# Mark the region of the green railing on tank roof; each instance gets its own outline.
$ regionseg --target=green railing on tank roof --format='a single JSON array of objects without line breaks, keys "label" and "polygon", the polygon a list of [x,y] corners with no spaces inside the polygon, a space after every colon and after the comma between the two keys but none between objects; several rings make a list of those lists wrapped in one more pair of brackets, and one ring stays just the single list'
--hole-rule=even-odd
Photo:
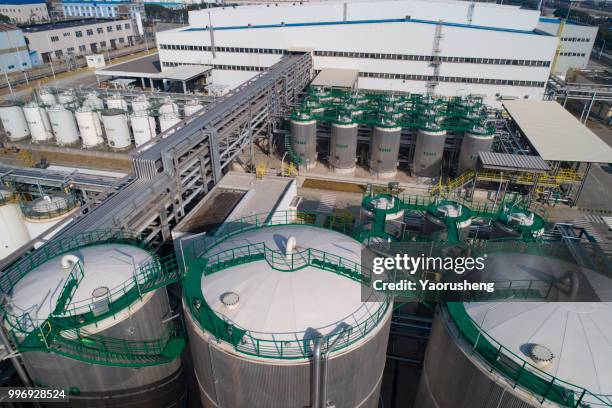
[{"label": "green railing on tank roof", "polygon": [[[73,332],[71,339],[95,338],[78,328],[92,324],[97,325],[99,321],[115,315],[130,306],[145,294],[158,288],[179,280],[180,272],[175,255],[173,254],[160,259],[154,255],[136,267],[132,276],[114,288],[104,297],[76,302],[72,302],[72,298],[85,274],[81,262],[75,262],[61,289],[51,314],[46,319],[35,319],[28,313],[16,314],[2,306],[2,319],[10,329],[9,334],[20,351],[45,350],[61,354],[66,354],[65,348],[67,339],[63,334]],[[143,248],[149,247],[140,240],[138,235],[124,230],[103,230],[90,232],[72,237],[50,241],[42,247],[9,268],[0,278],[0,287],[3,293],[9,295],[17,282],[31,271],[50,260],[79,249],[95,245],[116,244],[132,245]],[[153,348],[143,345],[151,351],[149,360],[138,357],[138,352],[130,364],[124,356],[122,362],[118,362],[109,349],[107,355],[98,346],[99,351],[88,356],[88,361],[103,364],[140,366],[160,363],[164,360],[155,356]],[[102,344],[125,341],[120,339],[103,338]],[[129,347],[135,348],[137,343],[128,343]],[[70,357],[79,358],[74,352]],[[73,343],[72,351],[78,349]],[[94,356],[99,360],[93,361]]]},{"label": "green railing on tank roof", "polygon": [[80,203],[78,199],[72,195],[61,195],[66,201],[56,202],[53,201],[49,202],[45,202],[42,200],[28,201],[21,200],[20,203],[21,210],[25,217],[38,220],[45,220],[61,216],[71,211],[79,205]]},{"label": "green railing on tank roof", "polygon": [[[186,302],[193,316],[202,328],[217,338],[231,344],[236,350],[246,354],[264,358],[279,359],[301,359],[310,357],[312,353],[311,347],[313,338],[305,332],[277,333],[272,334],[249,331],[232,323],[230,319],[211,309],[204,298],[201,281],[202,275],[206,276],[227,268],[264,260],[274,269],[287,272],[299,270],[309,266],[334,273],[363,284],[368,284],[371,279],[371,271],[348,259],[319,250],[307,249],[294,254],[289,257],[280,251],[269,248],[262,242],[225,250],[206,257],[193,260],[189,265],[183,286]],[[374,305],[367,318],[346,330],[341,340],[334,346],[334,350],[342,349],[358,341],[368,335],[380,322],[390,306],[391,296],[383,293],[371,292],[380,299],[373,299],[374,303],[364,303],[363,307]],[[333,329],[339,326],[339,322],[323,327],[316,328],[317,332],[330,330],[330,334],[319,336],[324,345],[328,346],[334,341],[336,334]]]},{"label": "green railing on tank roof", "polygon": [[446,303],[446,310],[448,311],[449,321],[454,323],[458,333],[473,351],[478,354],[489,368],[505,377],[513,386],[521,389],[537,398],[540,403],[551,402],[564,407],[580,408],[595,407],[612,407],[612,400],[610,396],[597,395],[584,388],[559,379],[533,365],[501,344],[479,327],[468,314],[463,303],[457,302]]}]

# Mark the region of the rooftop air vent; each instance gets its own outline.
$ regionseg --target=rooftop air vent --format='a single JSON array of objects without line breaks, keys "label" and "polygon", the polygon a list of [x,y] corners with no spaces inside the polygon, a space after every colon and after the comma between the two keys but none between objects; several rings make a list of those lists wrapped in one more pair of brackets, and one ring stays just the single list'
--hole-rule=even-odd
[{"label": "rooftop air vent", "polygon": [[229,291],[231,292],[226,292],[221,295],[220,299],[224,306],[229,309],[233,310],[237,308],[239,304],[239,296],[237,293],[233,292]]},{"label": "rooftop air vent", "polygon": [[535,363],[538,368],[544,369],[550,367],[554,358],[554,354],[550,349],[543,345],[537,344],[533,344],[529,351],[529,356]]}]

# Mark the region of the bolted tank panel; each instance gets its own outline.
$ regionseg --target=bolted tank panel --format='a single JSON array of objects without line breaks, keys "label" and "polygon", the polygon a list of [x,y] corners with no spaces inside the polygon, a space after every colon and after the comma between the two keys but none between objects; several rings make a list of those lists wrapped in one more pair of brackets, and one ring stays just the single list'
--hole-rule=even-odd
[{"label": "bolted tank panel", "polygon": [[317,158],[316,143],[316,120],[303,121],[291,120],[291,144],[294,151],[301,159],[302,163],[307,169],[313,167],[316,163]]},{"label": "bolted tank panel", "polygon": [[177,124],[181,121],[179,117],[177,115],[170,113],[166,114],[164,114],[160,116],[159,120],[160,128],[161,132],[164,132]]},{"label": "bolted tank panel", "polygon": [[75,112],[75,116],[84,148],[89,148],[97,146],[103,143],[102,130],[99,117],[97,113],[93,112],[90,108],[82,107]]},{"label": "bolted tank panel", "polygon": [[6,135],[10,141],[16,141],[24,139],[31,135],[23,110],[20,106],[10,103],[0,105],[0,120],[4,128]]},{"label": "bolted tank panel", "polygon": [[444,148],[446,136],[446,131],[430,131],[419,129],[417,133],[417,138],[413,161],[413,171],[416,175],[424,177],[435,177],[439,174],[442,164]]},{"label": "bolted tank panel", "polygon": [[460,151],[458,162],[458,173],[462,174],[467,171],[475,169],[478,156],[478,152],[490,152],[493,145],[494,135],[479,135],[466,132],[464,135]]},{"label": "bolted tank panel", "polygon": [[130,116],[130,121],[134,138],[135,145],[137,147],[147,142],[156,136],[156,132],[155,119],[145,113],[139,112],[140,113],[135,113]]},{"label": "bolted tank panel", "polygon": [[[14,339],[17,349],[22,346],[21,341],[40,325],[50,330],[55,326],[62,325],[62,331],[46,338],[49,343],[41,345],[42,350],[22,349],[21,356],[29,376],[35,383],[53,387],[72,389],[70,406],[107,406],[109,401],[113,401],[112,406],[135,407],[159,407],[181,406],[186,398],[180,356],[182,345],[172,351],[164,346],[172,328],[176,327],[176,319],[167,319],[172,313],[165,287],[146,290],[146,276],[142,274],[143,268],[159,263],[148,251],[136,245],[133,237],[96,234],[64,241],[62,248],[67,252],[57,257],[47,253],[46,258],[37,254],[38,262],[19,278],[5,294],[11,294],[5,306],[9,311],[26,310],[34,305],[38,307],[37,315],[25,333],[11,326],[11,316],[4,316],[4,323]],[[67,276],[78,276],[71,296],[63,304],[52,296],[46,298],[49,288],[60,288]],[[131,290],[141,291],[139,296],[128,295]],[[57,315],[78,317],[58,320]],[[139,287],[134,286],[134,275],[141,283]],[[25,259],[21,268],[32,263]],[[120,348],[129,341],[128,350]],[[126,284],[126,291],[116,291]]]},{"label": "bolted tank panel", "polygon": [[374,173],[381,177],[393,177],[397,172],[397,167],[399,154],[401,127],[391,128],[386,128],[377,126],[373,128],[372,141],[370,152],[370,170]]},{"label": "bolted tank panel", "polygon": [[45,108],[34,102],[29,102],[23,109],[24,115],[31,133],[32,141],[34,143],[46,142],[53,139],[53,133],[48,114]]},{"label": "bolted tank panel", "polygon": [[331,130],[330,155],[330,163],[333,170],[337,172],[348,173],[354,171],[355,165],[357,146],[357,137],[358,125],[355,123],[348,124],[332,123]]},{"label": "bolted tank panel", "polygon": [[196,113],[203,108],[203,104],[202,106],[197,100],[191,100],[184,104],[184,113],[185,117],[188,117]]},{"label": "bolted tank panel", "polygon": [[19,207],[13,199],[14,198],[10,192],[0,188],[0,231],[3,231],[0,235],[0,260],[4,259],[17,249],[28,243],[30,238],[26,225]]},{"label": "bolted tank panel", "polygon": [[60,105],[56,105],[48,109],[48,112],[52,128],[58,145],[62,146],[76,144],[79,140],[79,136],[76,121],[72,112]]},{"label": "bolted tank panel", "polygon": [[120,110],[112,109],[114,110],[109,110],[102,113],[102,120],[107,140],[108,146],[114,149],[124,149],[130,147],[131,143],[131,138],[126,114]]}]

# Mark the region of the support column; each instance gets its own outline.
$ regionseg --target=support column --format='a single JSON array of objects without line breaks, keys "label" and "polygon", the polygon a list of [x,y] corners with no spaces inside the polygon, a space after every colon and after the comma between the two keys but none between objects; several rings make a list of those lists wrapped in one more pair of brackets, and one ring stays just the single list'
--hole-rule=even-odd
[{"label": "support column", "polygon": [[186,94],[187,94],[187,88],[186,81],[182,81],[183,89],[183,93]]},{"label": "support column", "polygon": [[576,193],[575,202],[576,206],[581,195],[583,188],[592,166],[592,163],[588,163],[587,166],[586,170],[584,174],[583,179],[580,184],[578,188],[578,190]]},{"label": "support column", "polygon": [[145,82],[144,77],[139,78],[141,79],[141,83],[143,90],[147,87],[146,86]]}]

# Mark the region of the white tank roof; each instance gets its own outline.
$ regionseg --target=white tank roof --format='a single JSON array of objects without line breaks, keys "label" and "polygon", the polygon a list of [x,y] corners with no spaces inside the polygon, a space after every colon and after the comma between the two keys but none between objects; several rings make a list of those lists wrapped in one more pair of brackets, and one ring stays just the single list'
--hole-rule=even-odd
[{"label": "white tank roof", "polygon": [[[259,339],[295,340],[295,332],[303,332],[311,328],[317,329],[324,335],[329,333],[342,321],[354,327],[365,320],[382,305],[378,302],[361,302],[361,284],[346,277],[310,266],[293,272],[274,270],[266,261],[262,260],[225,269],[202,278],[202,291],[206,301],[213,310],[231,320],[233,324],[257,334]],[[262,242],[268,247],[284,254],[285,244],[290,237],[295,237],[298,252],[312,247],[360,264],[362,244],[342,234],[324,229],[305,226],[278,226],[260,229],[244,233],[221,243],[215,252]],[[238,306],[228,307],[222,301],[222,296],[228,292],[235,292],[239,298]]]},{"label": "white tank roof", "polygon": [[467,303],[464,307],[476,324],[482,327],[489,335],[522,358],[533,364],[529,356],[530,345],[538,344],[546,347],[553,353],[554,357],[550,366],[543,370],[564,381],[583,387],[596,394],[612,395],[612,303],[580,303],[524,302],[509,303],[499,302]]},{"label": "white tank roof", "polygon": [[[77,288],[69,305],[82,304],[92,299],[94,290],[101,287],[107,287],[111,292],[133,276],[135,268],[151,256],[148,252],[140,248],[128,245],[108,244],[82,248],[70,252],[65,255],[75,255],[81,259],[84,275]],[[72,268],[63,268],[61,262],[64,255],[49,260],[26,274],[14,287],[11,299],[13,307],[12,313],[18,316],[28,311],[34,320],[42,321],[52,312],[65,281]]]}]

